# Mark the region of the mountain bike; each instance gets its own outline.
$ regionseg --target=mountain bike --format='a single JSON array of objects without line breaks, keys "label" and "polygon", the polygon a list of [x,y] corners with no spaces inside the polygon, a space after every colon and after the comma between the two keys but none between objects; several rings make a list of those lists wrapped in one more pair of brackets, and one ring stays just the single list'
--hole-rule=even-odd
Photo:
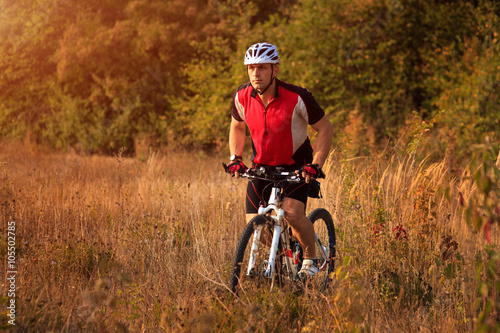
[{"label": "mountain bike", "polygon": [[[249,169],[239,177],[251,179],[261,179],[269,181],[272,187],[270,197],[267,204],[260,207],[256,216],[247,224],[242,233],[236,248],[231,270],[230,285],[231,291],[236,294],[240,291],[244,291],[253,288],[253,283],[270,282],[270,291],[276,284],[282,286],[288,282],[299,284],[303,282],[298,276],[302,264],[303,254],[301,245],[293,235],[289,226],[287,226],[282,205],[284,189],[288,183],[297,183],[304,182],[303,178],[294,172],[286,172],[281,168],[261,168]],[[314,225],[316,237],[316,255],[319,260],[318,267],[320,271],[310,281],[319,281],[321,290],[325,290],[333,272],[336,252],[336,236],[332,217],[326,209],[319,208],[311,212],[308,218]],[[224,169],[228,172],[227,166],[223,163]],[[272,235],[271,245],[269,241],[270,235]]]}]

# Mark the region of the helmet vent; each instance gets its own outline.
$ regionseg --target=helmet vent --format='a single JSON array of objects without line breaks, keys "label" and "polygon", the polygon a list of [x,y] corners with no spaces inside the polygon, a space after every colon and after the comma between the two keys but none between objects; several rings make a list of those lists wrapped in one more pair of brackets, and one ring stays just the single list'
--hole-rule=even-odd
[{"label": "helmet vent", "polygon": [[268,43],[258,43],[253,45],[246,51],[244,63],[245,65],[254,64],[260,64],[264,63],[279,64],[279,54],[277,50],[276,46]]}]

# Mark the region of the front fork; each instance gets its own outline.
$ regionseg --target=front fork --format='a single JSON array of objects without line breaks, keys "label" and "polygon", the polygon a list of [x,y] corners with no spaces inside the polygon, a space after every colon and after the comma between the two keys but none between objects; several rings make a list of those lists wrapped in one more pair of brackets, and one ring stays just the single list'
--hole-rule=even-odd
[{"label": "front fork", "polygon": [[[292,251],[292,247],[290,243],[290,237],[287,229],[283,230],[283,226],[279,224],[275,224],[273,228],[273,236],[268,260],[264,272],[264,277],[273,278],[274,269],[277,256],[280,237],[282,238],[282,241],[284,252],[285,263],[292,279],[296,278],[298,271],[298,251],[295,256]],[[250,275],[256,264],[260,240],[262,233],[262,228],[265,226],[261,226],[254,231],[248,267],[247,268],[247,275]]]},{"label": "front fork", "polygon": [[[284,252],[285,263],[292,279],[296,278],[298,271],[298,258],[299,254],[297,248],[294,255],[288,229],[285,228],[284,233],[282,225],[275,224],[274,227],[270,253],[264,273],[265,277],[272,278],[274,271],[274,267],[278,250],[279,238],[282,237],[282,241]],[[258,253],[260,238],[262,234],[262,228],[265,226],[260,226],[254,231],[248,268],[247,269],[247,275],[250,275],[252,270],[255,268],[256,260]],[[323,260],[321,260],[321,266],[317,267],[322,271],[326,268],[329,263],[329,252],[328,248],[324,246],[317,235],[315,233],[316,245],[323,256]]]},{"label": "front fork", "polygon": [[[282,228],[280,225],[274,225],[273,235],[269,257],[267,262],[267,266],[264,272],[264,276],[271,278],[273,273],[273,268],[276,261],[276,256],[278,248],[279,240]],[[247,269],[247,275],[251,275],[251,274],[255,267],[258,254],[259,246],[260,242],[260,238],[262,234],[262,230],[264,226],[260,226],[254,231],[250,255],[249,262]]]},{"label": "front fork", "polygon": [[269,278],[272,278],[273,274],[273,270],[276,259],[277,249],[278,251],[279,238],[281,234],[282,226],[278,225],[275,225],[273,235],[270,253],[269,255],[268,264],[266,269],[264,275]]},{"label": "front fork", "polygon": [[251,275],[251,273],[255,266],[256,260],[258,253],[259,246],[262,230],[264,226],[261,226],[254,230],[250,255],[249,262],[247,269],[247,275]]}]

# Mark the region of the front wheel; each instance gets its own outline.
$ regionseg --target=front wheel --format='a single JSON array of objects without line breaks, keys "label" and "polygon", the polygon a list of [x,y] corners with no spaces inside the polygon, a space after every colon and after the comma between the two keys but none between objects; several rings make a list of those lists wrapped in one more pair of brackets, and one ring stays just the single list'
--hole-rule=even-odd
[{"label": "front wheel", "polygon": [[261,228],[261,235],[265,232],[271,232],[272,227],[265,215],[257,215],[248,223],[242,233],[236,249],[232,264],[230,282],[231,291],[236,294],[241,290],[251,288],[251,283],[256,281],[260,282],[264,279],[263,272],[267,266],[268,252],[269,252],[260,240],[256,244],[258,248],[255,259],[255,264],[249,273],[248,266],[253,239],[254,231]]},{"label": "front wheel", "polygon": [[316,256],[319,260],[319,267],[321,271],[318,277],[322,283],[321,289],[325,290],[329,281],[331,280],[331,274],[334,270],[334,261],[336,254],[336,238],[332,215],[325,209],[319,208],[313,211],[308,217],[313,224],[316,235]]}]

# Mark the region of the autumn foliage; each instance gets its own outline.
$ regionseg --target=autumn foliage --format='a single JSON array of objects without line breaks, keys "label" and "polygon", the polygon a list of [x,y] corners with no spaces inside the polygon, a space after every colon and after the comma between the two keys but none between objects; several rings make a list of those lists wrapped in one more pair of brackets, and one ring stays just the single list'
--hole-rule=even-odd
[{"label": "autumn foliage", "polygon": [[360,135],[355,135],[360,154],[394,145],[415,115],[435,125],[420,149],[422,155],[435,154],[436,158],[447,156],[449,163],[458,168],[462,158],[471,152],[470,143],[481,143],[486,135],[494,142],[499,140],[499,79],[498,3],[491,1],[450,1],[397,0],[355,1],[334,0],[277,2],[175,0],[161,1],[116,0],[71,2],[67,1],[2,0],[1,4],[0,29],[3,39],[0,50],[0,136],[4,138],[22,138],[28,136],[31,140],[58,148],[89,152],[111,153],[126,145],[132,153],[141,143],[153,147],[217,147],[225,144],[232,95],[237,87],[246,80],[242,59],[247,46],[259,40],[278,44],[282,59],[280,78],[306,87],[313,92],[340,133],[356,118]]},{"label": "autumn foliage", "polygon": [[[382,0],[147,0],[0,0],[0,220],[16,222],[17,305],[19,331],[162,331],[369,332],[404,331],[498,332],[500,317],[500,153],[500,26],[498,1]],[[330,288],[324,294],[314,290],[273,289],[261,285],[237,300],[228,292],[227,283],[233,252],[244,224],[243,195],[245,183],[227,176],[219,165],[228,158],[227,143],[232,95],[247,79],[242,57],[249,44],[266,41],[277,45],[281,56],[280,79],[310,89],[335,127],[333,150],[324,168],[328,178],[322,181],[323,199],[309,203],[308,211],[320,206],[332,213],[336,229],[338,257]],[[7,256],[6,234],[1,232],[0,255]],[[0,304],[9,302],[3,286]],[[0,328],[9,328],[4,315]]]}]

